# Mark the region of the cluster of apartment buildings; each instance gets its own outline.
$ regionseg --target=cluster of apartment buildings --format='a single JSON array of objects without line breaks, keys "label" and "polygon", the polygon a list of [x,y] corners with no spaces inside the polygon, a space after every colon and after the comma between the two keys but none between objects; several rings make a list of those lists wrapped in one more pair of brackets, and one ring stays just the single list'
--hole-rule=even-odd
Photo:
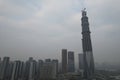
[{"label": "cluster of apartment buildings", "polygon": [[[19,61],[21,60],[12,61],[11,62],[10,57],[4,57],[2,60],[0,57],[0,80],[54,80],[58,79],[61,75],[72,74],[75,72],[75,67],[74,52],[72,51],[67,51],[67,49],[62,49],[61,56],[62,54],[61,58],[62,58],[61,64],[58,60],[59,59],[51,59],[39,60],[37,61],[32,58],[34,57],[28,57],[30,58],[26,61]],[[81,64],[80,65],[81,67]]]},{"label": "cluster of apartment buildings", "polygon": [[35,61],[37,60],[35,60],[31,57],[25,62],[18,60],[14,61],[10,61],[10,58],[8,57],[4,57],[3,60],[0,60],[0,80],[45,80],[56,79],[56,76],[58,72],[58,60],[56,59],[50,60],[52,59],[46,59],[45,61],[41,60]]}]

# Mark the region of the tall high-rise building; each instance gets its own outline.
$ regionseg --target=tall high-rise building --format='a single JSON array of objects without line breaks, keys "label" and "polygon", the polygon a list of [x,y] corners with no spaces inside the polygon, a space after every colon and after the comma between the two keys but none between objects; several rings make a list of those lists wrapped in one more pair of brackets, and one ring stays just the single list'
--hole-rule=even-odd
[{"label": "tall high-rise building", "polygon": [[78,54],[79,64],[79,69],[82,70],[84,69],[83,56],[83,54]]},{"label": "tall high-rise building", "polygon": [[93,75],[94,71],[94,61],[93,57],[92,46],[90,34],[89,25],[87,14],[87,13],[84,9],[82,12],[82,19],[81,17],[82,25],[81,23],[82,27],[82,43],[84,58],[84,77],[87,78],[88,78]]},{"label": "tall high-rise building", "polygon": [[37,78],[40,79],[40,70],[44,62],[42,61],[44,60],[38,60],[37,65]]},{"label": "tall high-rise building", "polygon": [[74,56],[74,52],[73,51],[69,51],[68,54],[68,72],[74,72],[75,70],[75,65]]},{"label": "tall high-rise building", "polygon": [[56,72],[58,75],[58,60],[57,59],[53,59],[52,62],[56,64]]},{"label": "tall high-rise building", "polygon": [[85,75],[83,74],[84,72],[84,64],[83,60],[84,62],[83,58],[83,54],[81,52],[79,55],[78,53],[78,57],[79,67],[79,71],[82,77]]},{"label": "tall high-rise building", "polygon": [[14,63],[11,61],[10,61],[8,65],[6,77],[7,80],[10,80],[12,76],[13,68]]},{"label": "tall high-rise building", "polygon": [[4,58],[1,64],[1,69],[0,76],[0,80],[5,80],[7,77],[7,71],[9,67],[9,57],[4,57]]},{"label": "tall high-rise building", "polygon": [[[0,57],[0,73],[1,73],[2,61]],[[0,75],[1,75],[1,74]]]},{"label": "tall high-rise building", "polygon": [[52,62],[44,62],[40,69],[40,80],[52,80],[56,79],[56,64]]},{"label": "tall high-rise building", "polygon": [[63,75],[65,73],[67,73],[67,49],[62,49],[62,71]]},{"label": "tall high-rise building", "polygon": [[25,71],[25,62],[22,62],[22,64],[21,67],[22,65],[20,72],[21,70],[21,79],[25,80],[24,79]]},{"label": "tall high-rise building", "polygon": [[30,66],[29,73],[29,79],[27,80],[35,80],[37,76],[36,75],[36,61],[34,60],[30,62]]},{"label": "tall high-rise building", "polygon": [[30,73],[29,75],[30,71],[30,70],[32,63],[30,62],[33,62],[33,57],[29,57],[29,59],[30,60],[26,61],[24,68],[25,68],[24,71],[25,69],[24,73],[24,77],[22,77],[26,80],[29,80],[30,76],[29,77]]},{"label": "tall high-rise building", "polygon": [[11,80],[17,80],[21,79],[21,74],[22,76],[21,72],[22,62],[20,61],[15,61],[13,67],[12,75]]}]

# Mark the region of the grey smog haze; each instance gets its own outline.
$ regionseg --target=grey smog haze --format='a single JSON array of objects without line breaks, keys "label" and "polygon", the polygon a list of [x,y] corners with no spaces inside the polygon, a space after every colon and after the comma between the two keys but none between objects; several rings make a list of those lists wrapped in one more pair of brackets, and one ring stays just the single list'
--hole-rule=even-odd
[{"label": "grey smog haze", "polygon": [[120,0],[0,0],[0,57],[9,56],[14,60],[15,59],[25,60],[29,57],[31,56],[37,59],[42,58],[40,59],[51,58],[56,58],[60,59],[61,57],[61,49],[64,48],[68,49],[69,51],[73,51],[75,52],[76,60],[77,62],[77,59],[78,53],[82,53],[81,28],[81,11],[85,6],[87,9],[90,26],[91,36],[93,48],[93,52],[95,60],[95,62],[104,62],[115,63],[119,63],[120,59],[120,6]]}]

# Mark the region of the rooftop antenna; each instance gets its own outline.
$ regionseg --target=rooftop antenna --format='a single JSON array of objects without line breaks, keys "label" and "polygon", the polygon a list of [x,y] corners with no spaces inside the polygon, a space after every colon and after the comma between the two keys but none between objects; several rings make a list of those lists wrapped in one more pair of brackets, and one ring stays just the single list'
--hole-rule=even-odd
[{"label": "rooftop antenna", "polygon": [[85,8],[83,8],[82,11],[83,12],[87,9]]},{"label": "rooftop antenna", "polygon": [[86,8],[85,7],[82,11],[82,16],[86,16],[86,10],[85,12]]}]

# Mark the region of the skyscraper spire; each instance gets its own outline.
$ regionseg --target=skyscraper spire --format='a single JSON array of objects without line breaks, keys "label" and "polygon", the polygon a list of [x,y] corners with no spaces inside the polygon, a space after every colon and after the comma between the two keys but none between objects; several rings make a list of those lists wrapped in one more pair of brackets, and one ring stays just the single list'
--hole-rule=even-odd
[{"label": "skyscraper spire", "polygon": [[88,13],[84,10],[86,9],[82,10],[82,19],[81,17],[82,25],[81,23],[82,29],[82,45],[83,49],[84,61],[84,77],[87,78],[91,77],[93,75],[94,71],[94,62],[92,48],[91,38],[90,35],[89,24],[87,14]]},{"label": "skyscraper spire", "polygon": [[83,40],[82,38],[83,43],[82,41],[83,45],[83,52],[86,52],[91,51],[92,53],[92,47],[90,34],[89,25],[87,14],[88,13],[84,10],[86,9],[82,10],[82,19],[81,17],[82,25],[82,36]]}]

